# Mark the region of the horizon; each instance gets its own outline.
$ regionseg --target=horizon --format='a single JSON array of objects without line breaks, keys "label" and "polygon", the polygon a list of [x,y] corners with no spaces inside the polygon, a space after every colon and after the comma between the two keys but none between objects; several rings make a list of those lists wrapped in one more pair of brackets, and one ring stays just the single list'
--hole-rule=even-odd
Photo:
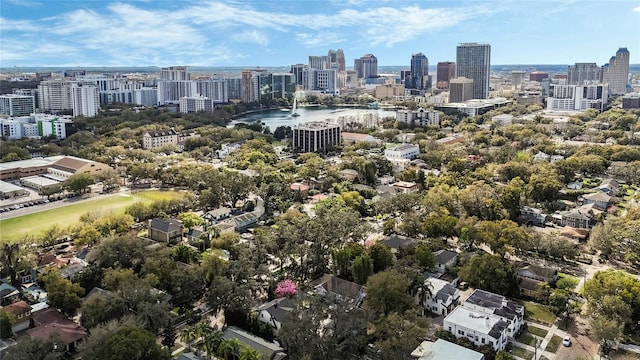
[{"label": "horizon", "polygon": [[432,64],[442,61],[455,61],[456,44],[467,42],[489,43],[492,48],[492,63],[522,65],[566,65],[583,62],[607,63],[619,47],[628,47],[634,64],[640,63],[640,50],[632,48],[640,43],[640,3],[620,0],[611,1],[599,0],[473,1],[390,2],[386,0],[368,1],[331,1],[275,2],[260,1],[247,3],[229,1],[197,0],[186,2],[109,1],[87,2],[73,1],[5,0],[0,3],[0,29],[3,45],[0,49],[0,68],[27,67],[163,67],[182,64],[193,67],[284,67],[298,63],[307,63],[309,55],[325,55],[329,49],[343,48],[348,67],[363,54],[373,53],[377,58],[381,66],[408,66],[413,53],[423,52]]}]

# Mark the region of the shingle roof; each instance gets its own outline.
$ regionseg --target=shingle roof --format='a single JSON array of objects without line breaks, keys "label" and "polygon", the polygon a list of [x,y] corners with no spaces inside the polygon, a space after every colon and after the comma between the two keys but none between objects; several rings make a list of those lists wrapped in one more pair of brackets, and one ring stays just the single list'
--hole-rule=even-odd
[{"label": "shingle roof", "polygon": [[16,315],[31,311],[31,306],[26,303],[27,302],[21,301],[19,301],[2,307],[2,311],[3,310],[9,313]]},{"label": "shingle roof", "polygon": [[479,306],[487,309],[494,314],[511,319],[522,316],[523,312],[523,306],[513,301],[507,300],[504,296],[488,292],[488,291],[477,289],[465,300],[465,304],[467,303]]},{"label": "shingle roof", "polygon": [[151,220],[150,227],[156,230],[161,231],[167,233],[183,229],[182,228],[182,222],[178,220],[174,219],[169,219],[155,218]]},{"label": "shingle roof", "polygon": [[436,262],[440,264],[445,264],[452,260],[452,259],[458,255],[457,252],[446,250],[439,250],[434,253]]},{"label": "shingle roof", "polygon": [[237,339],[242,343],[259,352],[267,359],[281,359],[286,356],[283,348],[274,343],[270,343],[263,339],[247,332],[234,326],[230,326],[223,332],[223,339]]},{"label": "shingle roof", "polygon": [[44,340],[48,340],[52,337],[57,336],[63,343],[68,344],[77,341],[85,337],[87,333],[85,328],[80,326],[68,318],[57,310],[52,308],[49,308],[44,310],[32,313],[32,318],[38,326],[27,331],[27,333],[30,337]]},{"label": "shingle roof", "polygon": [[557,274],[557,270],[552,268],[547,268],[533,264],[531,264],[526,262],[522,262],[517,265],[518,272],[522,271],[527,270],[543,278],[552,278]]},{"label": "shingle roof", "polygon": [[388,246],[391,248],[396,249],[402,248],[410,246],[416,242],[416,240],[405,236],[399,235],[392,235],[390,236],[386,236],[381,240],[379,242]]},{"label": "shingle roof", "polygon": [[337,277],[329,274],[324,274],[320,279],[313,282],[314,287],[320,287],[324,288],[328,292],[333,293],[347,298],[354,299],[359,299],[361,291],[363,287],[356,283],[346,280]]}]

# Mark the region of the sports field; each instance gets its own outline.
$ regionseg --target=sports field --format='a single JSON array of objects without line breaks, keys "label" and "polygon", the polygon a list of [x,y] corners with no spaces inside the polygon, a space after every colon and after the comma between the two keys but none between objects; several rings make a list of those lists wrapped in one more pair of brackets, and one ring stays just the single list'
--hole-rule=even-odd
[{"label": "sports field", "polygon": [[150,203],[154,201],[181,198],[183,194],[176,191],[157,191],[151,190],[128,194],[118,193],[110,196],[97,199],[84,201],[53,209],[43,211],[0,221],[0,242],[17,240],[22,238],[26,235],[36,235],[53,225],[56,224],[63,228],[78,222],[80,217],[84,214],[93,211],[99,211],[102,213],[124,213],[127,206],[139,201]]}]

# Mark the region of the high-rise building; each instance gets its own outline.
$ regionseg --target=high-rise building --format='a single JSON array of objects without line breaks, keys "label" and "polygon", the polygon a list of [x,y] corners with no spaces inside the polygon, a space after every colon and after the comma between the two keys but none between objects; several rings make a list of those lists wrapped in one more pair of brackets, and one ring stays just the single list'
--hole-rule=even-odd
[{"label": "high-rise building", "polygon": [[568,81],[567,82],[568,85],[583,85],[586,83],[598,83],[602,81],[602,68],[595,63],[575,63],[575,66],[568,66],[567,77]]},{"label": "high-rise building", "polygon": [[412,54],[411,63],[411,70],[410,78],[411,80],[409,86],[404,85],[407,88],[414,89],[423,90],[427,88],[428,78],[428,58],[422,53],[418,53],[416,54]]},{"label": "high-rise building", "polygon": [[615,56],[611,57],[609,63],[603,66],[603,83],[608,84],[610,93],[615,94],[625,94],[627,91],[627,87],[629,75],[629,61],[630,55],[627,48],[619,48]]},{"label": "high-rise building", "polygon": [[92,117],[98,115],[99,105],[99,94],[97,86],[93,83],[89,82],[75,82],[71,87],[72,96],[73,114],[74,117],[79,116]]},{"label": "high-rise building", "polygon": [[317,70],[313,68],[305,67],[303,70],[303,79],[302,83],[303,85],[303,89],[308,90],[314,90],[316,89],[316,85],[317,75],[318,70]]},{"label": "high-rise building", "polygon": [[37,87],[36,89],[15,89],[13,90],[13,94],[18,95],[28,96],[32,96],[34,100],[34,105],[36,109],[40,108],[39,103],[39,95]]},{"label": "high-rise building", "polygon": [[179,108],[181,113],[195,113],[200,111],[207,112],[213,112],[214,108],[214,100],[208,97],[200,95],[189,97],[184,97],[180,98],[179,103]]},{"label": "high-rise building", "polygon": [[196,80],[191,82],[195,85],[195,94],[211,99],[215,103],[224,103],[228,102],[227,81],[226,79],[204,79],[202,80]]},{"label": "high-rise building", "polygon": [[456,63],[448,61],[446,62],[438,62],[437,66],[436,85],[438,89],[449,89],[449,81],[456,76]]},{"label": "high-rise building", "polygon": [[161,68],[160,79],[167,80],[190,80],[190,74],[186,66],[171,66],[173,67]]},{"label": "high-rise building", "polygon": [[146,87],[142,87],[144,88],[133,90],[133,103],[139,105],[150,106],[154,106],[158,104],[158,93],[156,88]]},{"label": "high-rise building", "polygon": [[316,72],[316,89],[325,91],[327,93],[335,94],[338,88],[337,84],[338,82],[338,69],[327,69],[325,70],[321,70]]},{"label": "high-rise building", "polygon": [[346,70],[346,66],[344,53],[342,49],[338,49],[336,50],[330,49],[328,53],[328,67],[331,68],[335,68],[341,71],[345,71]]},{"label": "high-rise building", "polygon": [[226,79],[227,83],[228,99],[231,99],[240,100],[242,95],[242,79],[240,78],[228,78]]},{"label": "high-rise building", "polygon": [[296,84],[301,85],[303,84],[303,71],[307,65],[301,64],[293,64],[295,65],[291,65],[290,71],[294,76],[294,77]]},{"label": "high-rise building", "polygon": [[271,79],[271,93],[274,100],[279,98],[284,99],[290,98],[294,95],[296,86],[296,80],[294,74],[288,73],[273,73]]},{"label": "high-rise building", "polygon": [[329,68],[329,57],[327,56],[309,56],[309,67],[318,70],[323,70]]},{"label": "high-rise building", "polygon": [[522,84],[524,82],[525,76],[526,75],[525,71],[519,70],[512,70],[511,75],[511,79],[514,89],[518,89]]},{"label": "high-rise building", "polygon": [[159,80],[157,83],[157,97],[159,105],[164,105],[172,103],[179,103],[179,100],[183,97],[189,97],[195,95],[194,90],[192,86],[193,82],[189,80]]},{"label": "high-rise building", "polygon": [[607,101],[608,95],[608,86],[605,84],[587,84],[583,85],[555,85],[553,89],[553,97],[546,97],[547,110],[585,110],[590,108],[594,108],[602,110]]},{"label": "high-rise building", "polygon": [[530,75],[529,80],[532,81],[540,82],[544,79],[548,79],[549,78],[549,74],[547,72],[539,71],[534,71],[530,73]]},{"label": "high-rise building", "polygon": [[242,84],[241,100],[245,102],[250,102],[259,101],[260,94],[259,85],[259,78],[260,74],[268,73],[266,69],[243,69],[241,72],[241,86]]},{"label": "high-rise building", "polygon": [[46,111],[60,111],[71,110],[73,109],[73,105],[71,97],[71,88],[69,82],[64,80],[47,80],[40,83],[38,87],[40,109]]},{"label": "high-rise building", "polygon": [[341,145],[341,129],[339,125],[335,124],[329,124],[323,121],[318,121],[316,122],[308,122],[294,126],[293,131],[293,147],[296,151],[305,152],[315,152],[320,151],[325,152],[335,145]]},{"label": "high-rise building", "polygon": [[358,78],[376,78],[378,75],[378,70],[377,59],[374,55],[370,54],[366,54],[360,58],[354,60],[354,69],[358,74]]},{"label": "high-rise building", "polygon": [[5,114],[12,116],[25,116],[29,115],[35,112],[34,96],[21,95],[11,94],[6,94],[4,95],[0,95],[0,113]]},{"label": "high-rise building", "polygon": [[463,77],[454,78],[449,81],[450,92],[449,99],[449,103],[459,102],[463,102],[474,98],[473,94],[474,88],[474,81],[475,80]]},{"label": "high-rise building", "polygon": [[490,63],[490,58],[491,48],[489,44],[471,43],[462,43],[457,46],[456,57],[456,77],[465,77],[473,80],[473,99],[485,99],[489,97]]}]

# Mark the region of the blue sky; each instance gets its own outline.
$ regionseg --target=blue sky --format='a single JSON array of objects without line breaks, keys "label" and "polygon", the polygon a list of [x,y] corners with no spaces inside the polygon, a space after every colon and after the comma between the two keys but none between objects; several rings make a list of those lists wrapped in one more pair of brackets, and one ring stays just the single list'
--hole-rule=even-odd
[{"label": "blue sky", "polygon": [[202,66],[282,66],[294,63],[306,63],[309,55],[325,55],[330,48],[344,48],[348,68],[353,65],[353,59],[370,52],[377,56],[379,65],[408,65],[412,53],[424,52],[432,65],[439,61],[455,61],[455,47],[458,42],[486,42],[492,45],[491,64],[568,64],[576,62],[595,62],[602,66],[619,47],[629,47],[632,63],[640,63],[640,0],[504,0],[482,1],[430,0],[415,1],[313,0],[262,0],[240,1],[188,0],[103,1],[97,0],[0,0],[0,67],[25,66],[166,66],[175,65]]}]

